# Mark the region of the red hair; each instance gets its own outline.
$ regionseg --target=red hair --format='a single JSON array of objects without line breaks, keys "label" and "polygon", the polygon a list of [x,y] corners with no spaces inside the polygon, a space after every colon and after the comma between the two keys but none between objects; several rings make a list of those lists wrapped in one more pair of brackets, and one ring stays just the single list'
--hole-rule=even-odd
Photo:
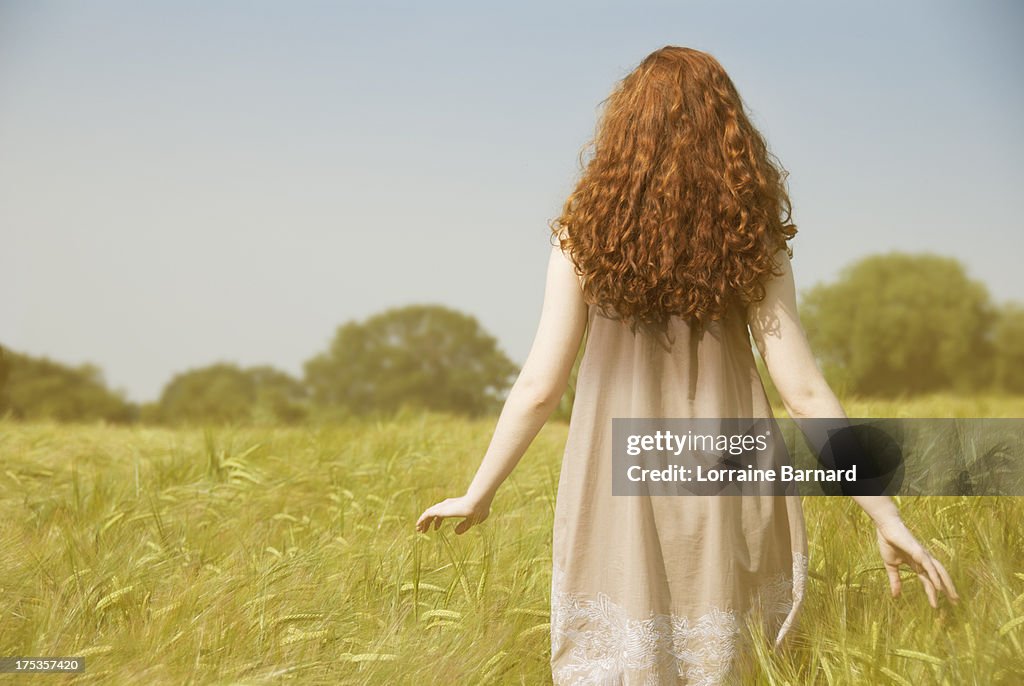
[{"label": "red hair", "polygon": [[651,54],[617,84],[606,103],[590,146],[594,152],[551,230],[583,279],[584,297],[608,316],[637,324],[663,325],[674,314],[701,325],[721,317],[734,302],[747,303],[764,298],[763,277],[778,273],[774,257],[796,235],[783,170],[768,150],[764,139],[751,123],[735,86],[717,60],[702,51],[668,45]]}]

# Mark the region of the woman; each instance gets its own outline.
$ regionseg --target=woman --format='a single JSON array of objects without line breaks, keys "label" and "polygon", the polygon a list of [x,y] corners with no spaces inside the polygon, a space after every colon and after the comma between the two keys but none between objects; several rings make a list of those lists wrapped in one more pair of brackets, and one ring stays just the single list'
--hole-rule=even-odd
[{"label": "woman", "polygon": [[[714,57],[696,50],[668,45],[650,55],[619,83],[606,103],[587,166],[552,229],[558,243],[550,255],[543,311],[533,348],[506,401],[487,452],[465,494],[428,507],[416,523],[421,532],[456,517],[458,535],[486,519],[494,495],[560,400],[585,333],[586,337],[555,507],[551,612],[552,677],[556,684],[719,684],[738,674],[750,620],[756,617],[778,646],[788,633],[801,605],[807,566],[807,543],[798,496],[613,497],[611,483],[611,420],[616,417],[771,417],[771,410],[752,354],[751,334],[791,417],[844,417],[843,410],[819,372],[798,319],[788,242],[795,234],[783,173],[749,120],[733,83]],[[906,563],[916,571],[934,608],[942,591],[957,600],[950,576],[905,527],[889,497],[854,496],[876,525],[878,543],[894,597],[900,592],[899,567]]]}]

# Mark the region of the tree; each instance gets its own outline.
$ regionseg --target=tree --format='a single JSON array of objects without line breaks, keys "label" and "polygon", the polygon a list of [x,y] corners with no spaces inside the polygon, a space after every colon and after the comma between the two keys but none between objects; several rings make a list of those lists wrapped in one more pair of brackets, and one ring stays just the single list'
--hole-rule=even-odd
[{"label": "tree", "polygon": [[0,407],[2,407],[5,387],[10,374],[10,360],[4,347],[0,345]]},{"label": "tree", "polygon": [[121,395],[107,388],[101,370],[94,365],[86,364],[75,367],[62,364],[45,358],[38,358],[4,349],[0,345],[0,414],[10,413],[14,418],[31,420],[84,421],[104,420],[114,422],[130,422],[136,417],[136,408]]},{"label": "tree", "polygon": [[228,422],[292,422],[300,420],[306,416],[306,390],[300,382],[283,372],[268,366],[242,368],[232,363],[218,363],[177,374],[165,387],[156,406],[145,410],[147,417],[170,423],[183,422],[223,423]]},{"label": "tree", "polygon": [[1010,303],[1001,308],[994,328],[993,341],[995,356],[995,385],[1002,390],[1015,393],[1024,392],[1024,306],[1017,303]]},{"label": "tree", "polygon": [[972,390],[985,386],[990,378],[990,331],[993,313],[986,287],[968,278],[960,262],[941,256],[893,253],[868,257],[845,269],[836,283],[815,287],[806,294],[800,314],[812,346],[829,378],[844,383],[852,392],[883,395],[924,392],[942,389]]},{"label": "tree", "polygon": [[495,409],[514,378],[516,367],[498,347],[495,339],[484,331],[475,318],[445,307],[434,305],[413,305],[383,312],[363,322],[350,322],[340,326],[328,350],[309,360],[305,366],[305,377],[315,404],[354,414],[394,411],[404,406],[474,415]]}]

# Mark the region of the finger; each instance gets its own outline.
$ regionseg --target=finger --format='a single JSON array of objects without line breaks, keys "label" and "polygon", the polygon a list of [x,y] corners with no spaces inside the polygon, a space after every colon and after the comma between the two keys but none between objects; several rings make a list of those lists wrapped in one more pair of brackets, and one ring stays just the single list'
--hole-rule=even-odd
[{"label": "finger", "polygon": [[444,519],[444,517],[440,515],[434,515],[434,529],[435,531],[440,529]]},{"label": "finger", "polygon": [[431,515],[425,523],[425,529],[428,533],[432,527],[435,529],[439,526],[439,517],[436,515]]},{"label": "finger", "polygon": [[937,600],[935,588],[926,573],[922,572],[918,572],[917,576],[925,587],[925,588],[929,603],[933,608],[937,608]]},{"label": "finger", "polygon": [[951,597],[950,590],[945,579],[939,569],[939,562],[935,558],[931,557],[926,564],[926,566],[929,570],[929,576],[933,579],[933,583],[938,591]]},{"label": "finger", "polygon": [[927,552],[925,555],[925,559],[922,564],[934,589],[936,590],[936,594],[943,589],[943,581],[939,575],[934,563],[936,561]]},{"label": "finger", "polygon": [[934,562],[938,572],[944,583],[947,593],[954,603],[959,602],[959,596],[956,590],[951,577],[948,572],[939,560],[935,559]]},{"label": "finger", "polygon": [[898,567],[891,567],[887,566],[886,569],[889,579],[892,597],[896,598],[900,596],[902,585]]},{"label": "finger", "polygon": [[425,520],[427,519],[429,510],[422,513],[419,517],[416,522],[416,528],[418,531],[422,531],[425,529],[424,524]]},{"label": "finger", "polygon": [[469,529],[472,525],[471,519],[467,517],[457,524],[455,531],[456,534],[460,535]]},{"label": "finger", "polygon": [[424,531],[429,530],[431,521],[435,515],[437,505],[433,505],[425,510],[417,522],[417,527]]}]

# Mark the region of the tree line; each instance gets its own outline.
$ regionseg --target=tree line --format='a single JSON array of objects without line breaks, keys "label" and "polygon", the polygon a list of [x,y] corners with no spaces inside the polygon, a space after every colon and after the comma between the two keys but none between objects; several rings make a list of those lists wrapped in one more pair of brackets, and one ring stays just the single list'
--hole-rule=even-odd
[{"label": "tree line", "polygon": [[[437,305],[410,305],[340,325],[328,348],[305,362],[301,379],[269,366],[244,367],[225,361],[175,374],[154,403],[134,404],[109,388],[95,365],[71,366],[0,348],[0,414],[20,419],[164,423],[243,422],[296,423],[312,419],[394,413],[404,407],[476,416],[495,412],[519,370],[473,316]],[[942,391],[1024,393],[1024,307],[1016,303],[995,305],[984,285],[969,278],[958,260],[940,256],[895,253],[868,257],[846,268],[834,282],[813,287],[802,295],[800,315],[824,373],[840,394],[885,397]],[[557,412],[564,418],[571,412],[572,385]]]},{"label": "tree line", "polygon": [[212,422],[296,423],[312,418],[338,418],[355,415],[390,414],[408,406],[465,415],[482,415],[496,410],[519,370],[474,317],[439,305],[412,305],[385,311],[360,322],[349,322],[339,327],[328,349],[306,361],[301,379],[267,365],[246,367],[230,362],[219,362],[178,373],[166,384],[156,402],[135,404],[108,388],[98,367],[93,365],[71,366],[0,348],[0,414],[30,420],[141,422],[171,424]]}]

